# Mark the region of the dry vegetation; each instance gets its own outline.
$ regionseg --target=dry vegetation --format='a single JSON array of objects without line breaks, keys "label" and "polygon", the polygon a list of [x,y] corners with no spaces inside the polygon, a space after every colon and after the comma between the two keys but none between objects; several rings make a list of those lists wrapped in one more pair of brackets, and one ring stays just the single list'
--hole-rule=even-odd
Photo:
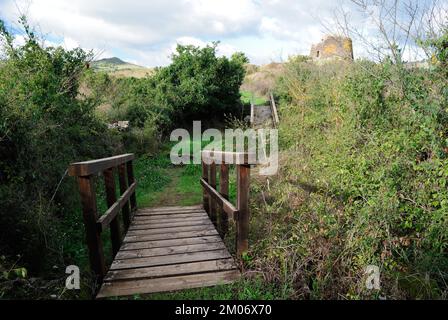
[{"label": "dry vegetation", "polygon": [[274,89],[277,78],[281,75],[284,69],[284,65],[281,63],[277,63],[273,62],[266,65],[259,66],[248,64],[245,66],[246,70],[246,76],[243,84],[240,90],[244,91],[251,92],[257,96],[262,97],[266,97],[268,93]]}]

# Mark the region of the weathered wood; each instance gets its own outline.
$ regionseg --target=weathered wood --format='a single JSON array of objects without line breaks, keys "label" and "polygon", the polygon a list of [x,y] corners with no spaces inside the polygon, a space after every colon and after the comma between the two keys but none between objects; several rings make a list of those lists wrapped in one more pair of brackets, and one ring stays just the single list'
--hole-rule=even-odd
[{"label": "weathered wood", "polygon": [[[227,164],[223,163],[220,166],[220,189],[219,191],[221,195],[224,199],[228,201],[229,199],[229,167]],[[227,234],[228,230],[228,215],[226,211],[221,206],[219,211],[220,215],[219,228],[218,232],[219,231],[222,237],[223,237]]]},{"label": "weathered wood", "polygon": [[[203,211],[192,215],[202,215],[185,218],[186,214],[175,214],[148,216],[137,216],[136,219],[150,219],[149,224],[143,220],[137,221],[133,220],[122,245],[109,270],[97,298],[116,295],[139,294],[177,290],[192,287],[199,287],[233,282],[241,275],[230,254],[206,213]],[[176,217],[173,219],[160,219],[160,217]],[[167,207],[163,212],[172,212]],[[153,212],[160,213],[159,209]]]},{"label": "weathered wood", "polygon": [[[126,175],[125,164],[121,164],[123,165],[118,166],[119,175],[119,179],[120,193],[122,195],[127,191],[128,187],[128,183],[126,179]],[[122,211],[123,221],[126,231],[129,227],[130,223],[130,216],[129,201],[135,193],[135,191],[130,194],[127,201],[123,204]]]},{"label": "weathered wood", "polygon": [[[209,215],[212,222],[216,227],[217,223],[217,211],[216,207],[217,207],[215,198],[213,197],[209,197]],[[209,165],[209,177],[208,182],[211,187],[212,188],[216,190],[216,165],[217,164],[213,163]]]},{"label": "weathered wood", "polygon": [[[210,211],[209,202],[209,196],[204,187],[203,190],[203,207],[205,211],[206,211],[208,215]],[[209,171],[209,165],[207,164],[202,160],[202,179],[206,182],[208,183]]]},{"label": "weathered wood", "polygon": [[[108,207],[110,207],[114,205],[116,201],[116,195],[115,180],[114,175],[113,168],[104,170],[103,176],[104,175],[106,195],[106,199]],[[120,249],[121,240],[120,229],[118,218],[116,215],[110,222],[111,233],[110,231],[111,236],[112,248],[112,256],[114,257]]]},{"label": "weathered wood", "polygon": [[224,151],[206,150],[202,150],[202,160],[205,165],[209,165],[213,162],[217,164],[225,163],[232,164],[253,165],[257,165],[257,158],[255,152],[232,152]]},{"label": "weathered wood", "polygon": [[170,265],[149,267],[133,269],[129,269],[113,271],[109,271],[104,281],[129,280],[131,279],[136,280],[148,278],[154,278],[171,276],[176,275],[183,275],[216,271],[232,270],[236,270],[236,266],[232,258],[227,259],[213,260],[208,261],[194,262]]},{"label": "weathered wood", "polygon": [[273,117],[274,126],[277,127],[279,123],[279,119],[278,115],[277,108],[275,101],[275,100],[272,93],[270,93],[270,103],[272,111]]},{"label": "weathered wood", "polygon": [[89,251],[89,258],[91,268],[100,282],[103,278],[106,270],[105,264],[102,241],[99,233],[96,227],[97,214],[97,210],[95,188],[93,178],[91,175],[86,177],[78,177],[78,182],[82,205],[84,225],[86,232],[86,238]]},{"label": "weathered wood", "polygon": [[136,258],[132,259],[116,260],[112,263],[110,270],[137,268],[144,267],[165,265],[191,262],[211,260],[230,258],[231,257],[227,249],[219,249],[217,250],[201,252],[193,252],[169,255],[162,256],[158,256],[157,258],[152,257]]},{"label": "weathered wood", "polygon": [[130,196],[135,190],[136,186],[136,182],[134,182],[123,195],[121,195],[119,199],[106,211],[106,213],[101,216],[96,223],[98,230],[102,231],[106,229],[110,224],[112,220],[116,217],[118,213],[121,209],[128,201]]},{"label": "weathered wood", "polygon": [[226,249],[225,245],[221,242],[213,242],[215,243],[198,244],[188,245],[174,246],[158,248],[120,251],[115,258],[121,260],[128,259],[147,257],[151,257],[169,255],[186,253],[195,252],[204,252],[212,250]]},{"label": "weathered wood", "polygon": [[254,122],[254,104],[255,103],[251,102],[250,111],[250,123],[253,124]]},{"label": "weathered wood", "polygon": [[238,185],[237,192],[237,206],[238,210],[237,221],[237,225],[236,244],[237,254],[240,256],[248,250],[249,219],[249,197],[250,175],[250,166],[244,165],[238,165],[237,168],[237,181]]},{"label": "weathered wood", "polygon": [[70,176],[87,176],[98,173],[107,169],[114,167],[116,167],[121,164],[125,163],[134,159],[134,154],[122,154],[124,155],[119,155],[107,158],[100,159],[81,162],[73,163],[69,166],[68,172]]},{"label": "weathered wood", "polygon": [[155,213],[164,212],[179,212],[187,210],[193,210],[204,211],[202,205],[196,205],[192,206],[168,206],[164,207],[148,208],[142,208],[137,211],[139,212]]},{"label": "weathered wood", "polygon": [[179,227],[160,228],[154,229],[147,229],[129,230],[127,234],[129,236],[152,235],[168,233],[183,232],[192,231],[213,230],[214,228],[213,224],[209,222],[208,224],[204,225],[183,226]]},{"label": "weathered wood", "polygon": [[209,196],[214,197],[218,205],[222,207],[225,212],[233,217],[238,213],[238,209],[234,207],[232,203],[224,198],[217,190],[213,188],[203,179],[200,180],[201,184],[204,188],[208,194]]},{"label": "weathered wood", "polygon": [[128,281],[106,282],[102,286],[101,290],[97,296],[97,298],[102,298],[112,296],[121,296],[159,292],[169,291],[217,285],[231,283],[240,277],[240,273],[236,270],[229,271],[225,271],[199,274],[197,274],[164,278],[146,279],[142,279],[138,281]]},{"label": "weathered wood", "polygon": [[[133,166],[133,161],[131,160],[126,163],[127,170],[128,184],[130,185],[134,183],[135,182]],[[131,210],[133,213],[137,208],[136,195],[134,192],[131,196],[130,200]]]},{"label": "weathered wood", "polygon": [[155,240],[143,242],[134,242],[124,243],[121,248],[120,251],[128,250],[149,249],[153,248],[172,247],[184,245],[201,244],[211,244],[217,242],[222,242],[222,239],[217,235],[211,235],[213,236],[208,236],[187,238],[158,240]]},{"label": "weathered wood", "polygon": [[158,223],[150,222],[142,223],[138,223],[134,222],[129,229],[129,231],[137,230],[154,229],[165,228],[182,227],[204,225],[210,225],[210,220],[207,218],[200,218],[198,219],[186,219],[183,221],[172,222]]},{"label": "weathered wood", "polygon": [[143,210],[137,210],[134,216],[136,217],[139,216],[148,216],[167,215],[178,215],[196,213],[205,212],[205,210],[201,209],[187,209],[181,210],[183,209],[177,209],[179,210],[175,210],[169,211],[168,210],[162,211],[156,211],[150,212]]},{"label": "weathered wood", "polygon": [[136,217],[133,220],[133,225],[135,225],[153,223],[157,224],[158,223],[173,223],[187,221],[206,219],[208,219],[207,213],[203,212],[205,213],[199,213],[180,215],[182,216],[172,215],[166,215],[168,216],[161,215],[154,217],[148,217],[144,216]]},{"label": "weathered wood", "polygon": [[184,238],[201,237],[215,235],[219,235],[215,229],[208,229],[210,230],[193,231],[185,232],[157,234],[153,235],[139,236],[129,236],[125,237],[124,242],[134,242],[151,241],[156,240],[175,239]]}]

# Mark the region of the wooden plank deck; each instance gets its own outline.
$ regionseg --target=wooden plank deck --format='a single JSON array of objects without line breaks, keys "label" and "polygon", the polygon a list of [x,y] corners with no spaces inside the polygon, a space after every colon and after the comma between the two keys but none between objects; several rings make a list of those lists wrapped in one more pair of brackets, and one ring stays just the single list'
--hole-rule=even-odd
[{"label": "wooden plank deck", "polygon": [[97,298],[161,292],[231,283],[240,277],[240,272],[207,214],[201,206],[178,207],[164,207],[141,209],[137,211],[121,246],[106,276],[98,294]]}]

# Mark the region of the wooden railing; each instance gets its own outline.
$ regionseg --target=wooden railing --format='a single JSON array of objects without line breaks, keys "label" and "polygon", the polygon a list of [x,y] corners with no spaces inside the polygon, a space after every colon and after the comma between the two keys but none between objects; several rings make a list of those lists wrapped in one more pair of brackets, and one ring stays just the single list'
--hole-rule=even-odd
[{"label": "wooden railing", "polygon": [[273,123],[275,128],[277,128],[279,123],[279,119],[276,104],[272,93],[270,93],[270,105],[273,118]]},{"label": "wooden railing", "polygon": [[252,125],[254,122],[254,115],[255,117],[254,113],[255,111],[254,109],[255,107],[253,102],[251,100],[250,111],[250,124]]},{"label": "wooden railing", "polygon": [[[202,151],[202,175],[201,184],[203,187],[203,206],[210,218],[217,228],[223,238],[228,230],[228,216],[232,217],[236,223],[236,253],[240,256],[248,250],[249,220],[249,199],[250,177],[250,165],[255,164],[253,158],[253,154],[244,153],[224,152]],[[229,163],[236,164],[237,182],[237,203],[235,207],[229,200]],[[216,182],[217,168],[218,164],[220,169],[219,180],[219,192],[217,189]]]},{"label": "wooden railing", "polygon": [[[125,154],[112,157],[84,162],[72,163],[69,167],[69,175],[77,178],[81,198],[84,222],[89,253],[90,265],[92,270],[101,282],[105,274],[106,270],[101,233],[109,226],[112,245],[112,253],[114,258],[120,247],[123,235],[127,230],[130,224],[131,218],[131,213],[137,209],[135,192],[137,183],[134,179],[133,166],[132,162],[134,158],[134,154]],[[104,180],[108,210],[102,215],[98,217],[95,184],[95,178],[102,173]],[[117,200],[115,177],[115,171],[118,171],[118,176],[120,195]],[[118,215],[122,211],[124,230],[121,234]]]}]

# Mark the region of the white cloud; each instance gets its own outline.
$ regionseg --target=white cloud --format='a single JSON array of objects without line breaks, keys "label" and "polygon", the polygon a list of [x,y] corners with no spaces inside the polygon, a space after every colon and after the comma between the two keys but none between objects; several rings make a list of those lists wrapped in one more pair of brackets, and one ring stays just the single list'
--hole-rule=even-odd
[{"label": "white cloud", "polygon": [[[169,63],[169,57],[176,43],[191,44],[203,46],[212,41],[220,40],[219,54],[230,55],[236,51],[244,51],[254,62],[263,63],[286,58],[291,54],[307,54],[312,43],[319,41],[326,31],[323,24],[332,21],[335,8],[343,8],[351,14],[351,22],[364,29],[369,37],[373,32],[360,14],[356,12],[352,3],[348,0],[216,0],[154,0],[148,1],[132,0],[0,0],[0,17],[15,22],[18,16],[17,7],[21,8],[33,25],[37,24],[44,33],[51,33],[51,39],[58,39],[66,48],[72,48],[78,45],[84,48],[94,48],[98,52],[106,52],[144,65],[151,66]],[[355,52],[364,52],[355,44]]]}]

